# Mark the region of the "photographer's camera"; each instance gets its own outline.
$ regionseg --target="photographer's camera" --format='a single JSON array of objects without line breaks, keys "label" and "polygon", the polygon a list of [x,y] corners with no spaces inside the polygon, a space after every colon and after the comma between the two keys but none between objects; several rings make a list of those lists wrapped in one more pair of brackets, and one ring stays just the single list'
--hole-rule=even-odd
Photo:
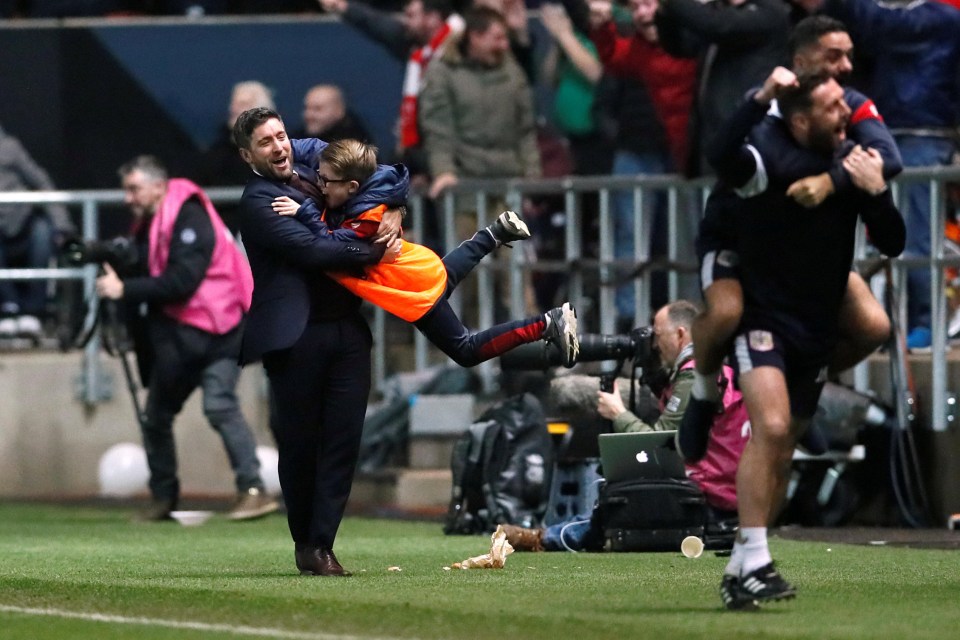
[{"label": "photographer's camera", "polygon": [[108,263],[116,270],[123,270],[136,264],[138,259],[138,252],[136,246],[130,239],[123,237],[117,237],[107,240],[96,240],[86,241],[79,239],[72,239],[64,243],[61,253],[68,264],[75,266],[94,264]]},{"label": "photographer's camera", "polygon": [[[617,361],[621,362],[632,361],[635,366],[645,369],[659,368],[659,357],[656,351],[653,339],[654,335],[651,327],[639,327],[625,335],[579,334],[580,350],[577,362]],[[541,370],[561,365],[563,361],[562,354],[554,345],[542,342],[521,345],[500,357],[501,367],[506,370]]]}]

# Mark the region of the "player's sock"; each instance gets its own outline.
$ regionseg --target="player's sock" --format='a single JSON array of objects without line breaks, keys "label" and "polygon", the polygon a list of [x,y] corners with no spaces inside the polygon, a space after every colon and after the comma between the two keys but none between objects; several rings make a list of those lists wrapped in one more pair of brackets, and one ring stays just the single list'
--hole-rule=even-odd
[{"label": "player's sock", "polygon": [[734,543],[728,563],[725,568],[724,574],[739,577],[741,573],[742,564],[744,552],[742,543],[737,539]]},{"label": "player's sock", "polygon": [[694,398],[711,401],[720,401],[719,388],[717,382],[719,375],[719,371],[707,374],[703,374],[694,369],[694,378],[691,393]]},{"label": "player's sock", "polygon": [[740,575],[745,575],[772,562],[767,542],[767,527],[749,527],[739,529],[738,542],[743,539],[743,555]]}]

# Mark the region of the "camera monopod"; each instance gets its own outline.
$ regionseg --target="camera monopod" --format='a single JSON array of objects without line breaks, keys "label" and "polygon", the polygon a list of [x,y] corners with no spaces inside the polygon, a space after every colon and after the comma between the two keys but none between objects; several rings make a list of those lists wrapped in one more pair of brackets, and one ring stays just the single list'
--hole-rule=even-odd
[{"label": "camera monopod", "polygon": [[132,352],[128,336],[118,310],[119,302],[114,300],[104,300],[94,297],[88,305],[97,305],[94,321],[90,323],[88,327],[83,328],[81,334],[75,342],[77,348],[84,348],[92,337],[98,325],[101,327],[101,336],[104,349],[108,354],[120,360],[138,423],[142,429],[146,423],[146,416],[139,397],[140,388],[135,379],[129,358]]}]

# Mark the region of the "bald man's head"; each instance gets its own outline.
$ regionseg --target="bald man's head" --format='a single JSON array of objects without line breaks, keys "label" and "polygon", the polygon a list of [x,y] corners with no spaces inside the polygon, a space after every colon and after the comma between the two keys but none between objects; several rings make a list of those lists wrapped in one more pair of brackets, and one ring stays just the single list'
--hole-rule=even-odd
[{"label": "bald man's head", "polygon": [[342,92],[339,88],[333,85],[318,85],[311,88],[304,97],[304,107],[302,116],[305,133],[312,137],[319,137],[332,126],[344,118],[346,114],[346,108]]}]

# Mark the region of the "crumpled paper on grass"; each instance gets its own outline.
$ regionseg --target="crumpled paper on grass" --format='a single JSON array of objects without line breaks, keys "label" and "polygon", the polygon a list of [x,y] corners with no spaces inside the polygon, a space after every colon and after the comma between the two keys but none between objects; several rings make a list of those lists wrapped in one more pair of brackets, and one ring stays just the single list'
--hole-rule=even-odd
[{"label": "crumpled paper on grass", "polygon": [[451,569],[463,569],[486,568],[500,569],[504,567],[507,555],[513,553],[514,549],[507,540],[501,524],[497,528],[491,536],[491,547],[490,552],[482,555],[469,558],[460,562],[456,562],[451,565]]}]

